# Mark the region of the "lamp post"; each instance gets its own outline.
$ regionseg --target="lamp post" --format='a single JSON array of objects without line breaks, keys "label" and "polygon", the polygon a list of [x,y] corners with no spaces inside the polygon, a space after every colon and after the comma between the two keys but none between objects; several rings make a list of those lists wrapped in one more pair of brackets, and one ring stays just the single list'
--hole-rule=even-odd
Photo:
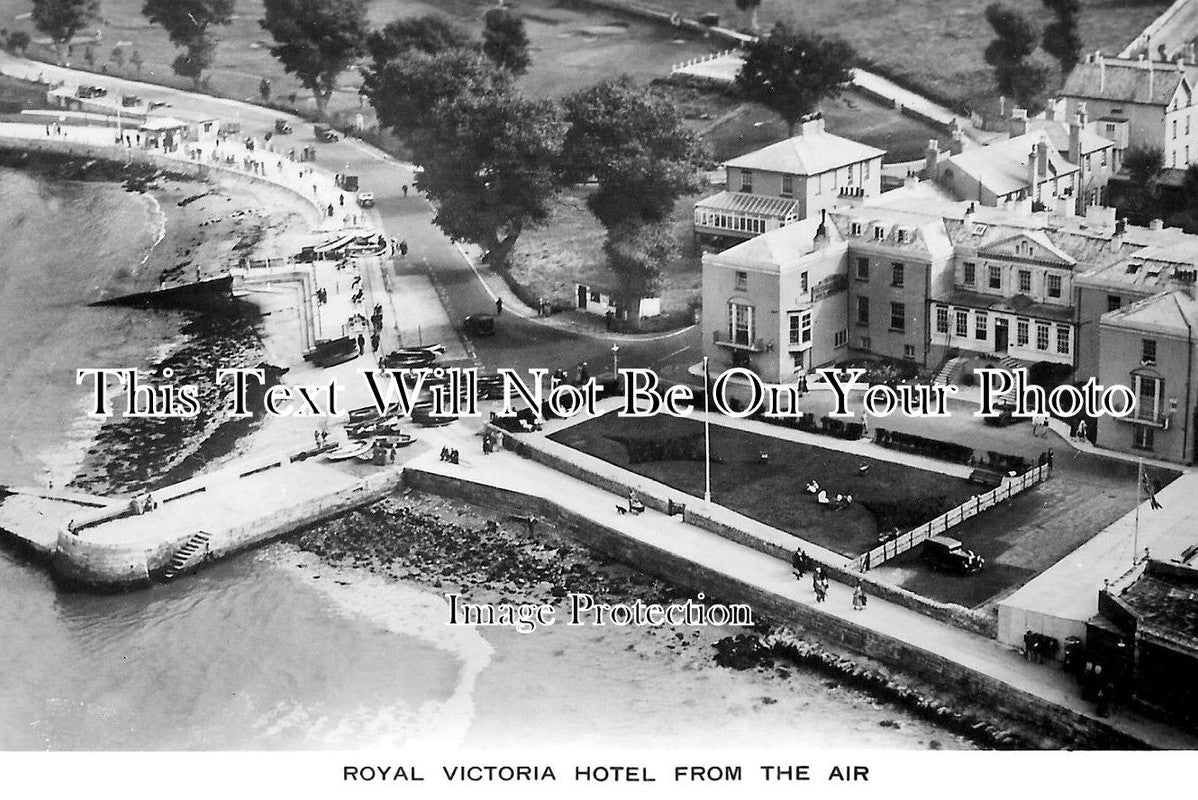
[{"label": "lamp post", "polygon": [[613,360],[613,374],[616,378],[618,384],[618,360],[619,346],[614,343],[611,349]]},{"label": "lamp post", "polygon": [[703,356],[704,390],[704,408],[705,412],[704,421],[705,463],[705,483],[704,500],[706,504],[711,504],[711,464],[710,441],[710,403],[709,356]]}]

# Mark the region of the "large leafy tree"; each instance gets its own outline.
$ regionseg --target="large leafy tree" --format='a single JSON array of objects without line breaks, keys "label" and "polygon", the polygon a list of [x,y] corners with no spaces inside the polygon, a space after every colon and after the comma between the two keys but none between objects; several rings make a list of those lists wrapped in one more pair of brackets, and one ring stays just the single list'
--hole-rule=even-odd
[{"label": "large leafy tree", "polygon": [[1063,73],[1069,74],[1081,59],[1082,41],[1077,29],[1080,13],[1080,0],[1042,0],[1043,4],[1055,15],[1055,20],[1046,26],[1042,39],[1042,46],[1045,51],[1059,62]]},{"label": "large leafy tree", "polygon": [[736,6],[740,11],[749,13],[749,30],[755,31],[759,28],[758,17],[759,9],[763,0],[735,0]]},{"label": "large leafy tree", "polygon": [[568,97],[564,102],[569,129],[563,149],[563,174],[571,183],[595,178],[599,186],[588,202],[598,219],[609,229],[624,223],[656,222],[668,217],[678,196],[695,189],[696,171],[703,161],[704,152],[696,136],[688,129],[674,102],[660,91],[638,83],[628,75],[602,83]]},{"label": "large leafy tree", "polygon": [[518,76],[526,72],[531,62],[528,50],[529,41],[526,33],[523,19],[505,7],[488,9],[484,17],[483,52],[497,64]]},{"label": "large leafy tree", "polygon": [[406,17],[392,21],[382,28],[371,32],[366,39],[366,49],[371,58],[371,65],[363,73],[363,94],[370,98],[377,95],[387,67],[393,60],[410,53],[418,53],[430,56],[453,50],[465,50],[477,48],[479,44],[465,28],[438,13],[412,17]]},{"label": "large leafy tree", "polygon": [[304,87],[313,92],[319,114],[323,117],[340,75],[364,52],[367,30],[364,0],[264,0],[265,15],[260,23],[276,42],[269,52],[283,64],[285,70],[298,78]]},{"label": "large leafy tree", "polygon": [[1051,66],[1043,55],[1036,53],[1039,34],[1036,28],[1023,13],[1001,3],[995,2],[986,7],[985,16],[996,36],[986,48],[984,54],[985,61],[993,67],[997,86],[1003,95],[1012,97],[1015,101],[1033,113],[1043,106],[1044,98],[1051,76]]},{"label": "large leafy tree", "polygon": [[152,23],[160,25],[166,32],[171,42],[184,50],[172,63],[172,68],[176,74],[192,79],[197,86],[201,83],[203,72],[211,66],[215,56],[217,41],[209,29],[214,26],[229,25],[234,9],[234,0],[145,0],[141,13]]},{"label": "large leafy tree", "polygon": [[640,298],[654,296],[660,291],[662,280],[662,266],[677,256],[677,244],[667,225],[660,223],[639,224],[623,224],[611,229],[604,245],[604,251],[610,267],[621,282],[620,289],[627,299],[634,301]]},{"label": "large leafy tree", "polygon": [[737,83],[749,99],[759,102],[777,113],[787,125],[791,136],[799,120],[817,110],[820,102],[827,98],[837,96],[851,80],[856,56],[851,46],[842,39],[801,31],[795,31],[783,23],[777,23],[768,36],[762,37],[748,46],[743,67],[737,77]]},{"label": "large leafy tree", "polygon": [[507,87],[478,93],[467,92],[436,104],[431,133],[413,149],[424,169],[416,184],[436,205],[435,223],[450,236],[479,244],[486,249],[488,263],[501,268],[524,229],[544,223],[550,213],[550,203],[561,185],[557,164],[566,130],[560,108],[550,100],[525,98]]},{"label": "large leafy tree", "polygon": [[510,90],[513,77],[475,50],[455,48],[434,55],[418,50],[406,51],[381,67],[363,89],[375,110],[381,125],[404,137],[412,144],[430,135],[439,103],[451,101],[461,94],[485,94],[489,92]]},{"label": "large leafy tree", "polygon": [[705,152],[669,97],[624,75],[573,95],[564,101],[569,129],[563,148],[562,171],[565,180],[575,182],[594,178],[599,185],[588,199],[588,206],[608,231],[605,249],[611,267],[620,280],[622,293],[629,298],[643,297],[657,291],[662,267],[675,253],[672,240],[662,224],[674,207],[679,196],[697,188],[696,175]]},{"label": "large leafy tree", "polygon": [[55,47],[60,63],[65,62],[67,45],[76,34],[97,19],[100,11],[100,0],[32,0],[32,21],[37,30],[50,38]]}]

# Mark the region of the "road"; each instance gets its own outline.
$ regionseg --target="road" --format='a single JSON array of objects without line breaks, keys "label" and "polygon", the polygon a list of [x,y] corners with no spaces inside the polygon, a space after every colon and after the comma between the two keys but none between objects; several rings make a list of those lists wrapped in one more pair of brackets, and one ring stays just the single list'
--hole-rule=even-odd
[{"label": "road", "polygon": [[1148,56],[1155,59],[1159,58],[1157,49],[1163,46],[1167,57],[1171,58],[1183,50],[1186,45],[1198,37],[1198,0],[1177,0],[1132,41],[1126,49],[1120,53],[1120,57],[1135,57],[1137,53],[1146,48],[1150,51]]},{"label": "road", "polygon": [[[494,292],[503,295],[506,309],[499,320],[495,337],[462,340],[463,348],[481,367],[560,368],[571,370],[585,360],[594,375],[610,369],[613,342],[619,346],[619,366],[655,367],[666,377],[682,378],[686,365],[699,360],[700,346],[697,329],[666,336],[613,340],[566,330],[513,312],[519,302],[486,267],[474,266],[451,240],[432,223],[433,211],[425,198],[412,190],[414,168],[361,141],[348,137],[334,143],[316,143],[309,121],[243,102],[117,78],[86,73],[22,59],[0,51],[0,72],[24,79],[101,86],[113,93],[136,94],[148,101],[163,101],[173,107],[241,123],[243,134],[262,136],[273,130],[276,118],[290,119],[296,133],[281,139],[288,147],[317,146],[317,168],[360,176],[360,190],[375,193],[374,221],[391,237],[408,242],[409,254],[393,264],[383,262],[384,277],[398,320],[404,345],[457,339],[462,318],[470,313],[495,312]],[[429,308],[433,296],[439,297],[441,309]]]}]

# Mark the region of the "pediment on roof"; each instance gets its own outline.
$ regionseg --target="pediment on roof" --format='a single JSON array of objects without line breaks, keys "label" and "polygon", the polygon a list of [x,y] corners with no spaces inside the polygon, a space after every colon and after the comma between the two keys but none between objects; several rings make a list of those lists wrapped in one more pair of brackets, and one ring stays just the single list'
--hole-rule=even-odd
[{"label": "pediment on roof", "polygon": [[979,255],[1000,258],[1012,258],[1066,266],[1074,266],[1077,260],[1055,246],[1045,237],[1027,233],[1016,233],[992,241],[979,248]]}]

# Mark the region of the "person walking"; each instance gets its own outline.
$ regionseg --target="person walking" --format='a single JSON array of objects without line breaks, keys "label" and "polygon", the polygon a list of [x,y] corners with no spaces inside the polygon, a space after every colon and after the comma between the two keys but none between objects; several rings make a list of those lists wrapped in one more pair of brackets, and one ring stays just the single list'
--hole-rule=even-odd
[{"label": "person walking", "polygon": [[406,257],[408,250],[408,245],[406,240],[401,240],[399,244],[399,251],[402,257]]},{"label": "person walking", "polygon": [[792,559],[792,571],[797,581],[803,577],[806,570],[807,562],[807,557],[801,548],[796,550]]},{"label": "person walking", "polygon": [[503,309],[503,300],[501,296],[495,299],[496,316],[501,316]]},{"label": "person walking", "polygon": [[822,572],[822,568],[817,567],[813,574],[812,580],[816,603],[821,604],[825,601],[827,593],[827,584]]},{"label": "person walking", "polygon": [[362,334],[358,334],[357,339],[357,343],[360,355],[365,353],[365,339]]},{"label": "person walking", "polygon": [[852,602],[854,610],[864,610],[867,602],[867,597],[862,583],[859,579],[853,591]]},{"label": "person walking", "polygon": [[409,192],[409,188],[407,184],[402,185],[402,192],[404,197],[407,197]]}]

